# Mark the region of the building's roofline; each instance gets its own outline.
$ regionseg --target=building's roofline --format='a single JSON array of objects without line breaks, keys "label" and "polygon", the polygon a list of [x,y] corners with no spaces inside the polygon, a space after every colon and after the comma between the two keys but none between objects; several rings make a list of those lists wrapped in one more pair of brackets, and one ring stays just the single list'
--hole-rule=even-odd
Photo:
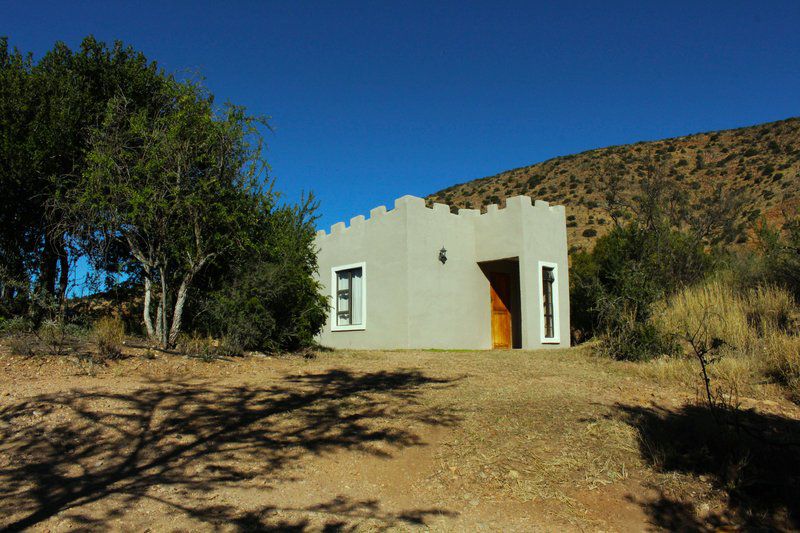
[{"label": "building's roofline", "polygon": [[486,212],[482,214],[480,209],[459,209],[457,214],[452,213],[449,205],[435,202],[431,208],[426,207],[424,199],[410,195],[405,195],[395,200],[393,209],[387,211],[386,207],[382,205],[371,209],[368,220],[363,214],[351,218],[347,226],[344,221],[332,225],[329,232],[322,230],[317,231],[316,237],[321,238],[329,235],[341,233],[353,227],[357,227],[374,220],[379,219],[389,213],[404,210],[424,210],[435,213],[439,216],[448,216],[465,218],[492,216],[500,212],[511,210],[520,210],[526,208],[551,211],[564,210],[562,205],[551,206],[547,201],[539,200],[533,202],[530,197],[522,195],[507,198],[505,209],[496,204],[490,204],[486,206]]}]

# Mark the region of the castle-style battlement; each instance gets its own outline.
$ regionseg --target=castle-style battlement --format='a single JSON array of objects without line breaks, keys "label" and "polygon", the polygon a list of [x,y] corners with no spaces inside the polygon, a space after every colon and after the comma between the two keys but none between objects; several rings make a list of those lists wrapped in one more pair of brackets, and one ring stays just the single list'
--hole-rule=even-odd
[{"label": "castle-style battlement", "polygon": [[496,204],[487,204],[483,213],[478,209],[471,209],[459,208],[457,214],[452,213],[450,205],[435,202],[432,207],[426,207],[424,199],[410,195],[405,195],[395,200],[393,209],[389,210],[383,205],[371,209],[368,219],[361,215],[351,218],[347,226],[343,221],[332,225],[329,232],[318,230],[316,234],[317,240],[330,235],[342,234],[353,228],[359,228],[393,213],[405,212],[412,213],[416,216],[424,217],[428,214],[439,217],[455,217],[467,220],[473,220],[483,217],[501,216],[507,213],[517,212],[526,209],[530,209],[538,213],[564,213],[564,207],[560,205],[552,206],[546,201],[540,200],[533,202],[530,197],[522,195],[507,198],[505,207],[501,208]]}]

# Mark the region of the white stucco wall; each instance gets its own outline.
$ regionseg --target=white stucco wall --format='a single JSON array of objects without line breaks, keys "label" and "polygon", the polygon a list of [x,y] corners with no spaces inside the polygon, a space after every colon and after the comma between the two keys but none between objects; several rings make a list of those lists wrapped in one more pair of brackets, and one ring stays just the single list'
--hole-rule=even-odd
[{"label": "white stucco wall", "polygon": [[[491,348],[491,332],[489,328],[488,281],[475,260],[475,227],[467,214],[457,215],[450,213],[449,207],[443,204],[436,204],[433,209],[425,209],[423,200],[416,197],[413,211],[414,215],[409,218],[407,229],[408,233],[409,311],[409,348],[447,348],[466,349]],[[439,260],[439,251],[443,246],[446,250],[447,261],[443,265]]]},{"label": "white stucco wall", "polygon": [[[330,318],[319,337],[320,344],[336,348],[442,348],[491,349],[489,282],[478,263],[503,259],[519,261],[519,293],[522,349],[542,347],[539,260],[557,264],[559,346],[569,346],[569,306],[565,208],[541,202],[532,205],[530,198],[521,196],[508,199],[504,209],[489,205],[486,213],[461,209],[457,215],[451,213],[448,206],[436,203],[432,209],[426,208],[423,199],[407,196],[396,200],[394,209],[387,211],[382,206],[372,210],[368,220],[361,216],[353,218],[347,227],[342,223],[334,225],[329,233],[319,231],[315,243],[318,249],[319,279],[325,295],[331,295],[331,269],[343,265],[364,262],[366,266],[367,316],[365,329],[360,331],[331,331]],[[447,251],[447,262],[441,265],[437,256],[443,246]]]}]

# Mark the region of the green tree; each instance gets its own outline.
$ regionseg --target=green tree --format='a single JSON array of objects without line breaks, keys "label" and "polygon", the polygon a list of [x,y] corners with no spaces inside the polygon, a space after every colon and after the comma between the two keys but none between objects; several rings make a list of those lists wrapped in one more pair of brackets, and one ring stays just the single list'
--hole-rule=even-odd
[{"label": "green tree", "polygon": [[29,144],[32,119],[31,77],[32,59],[18,51],[9,49],[7,39],[1,38],[0,43],[0,188],[2,195],[0,210],[0,314],[19,312],[18,301],[26,296],[30,270],[34,262],[39,223],[36,211],[32,207],[35,190],[29,177],[31,161]]},{"label": "green tree", "polygon": [[[198,84],[170,80],[156,99],[158,105],[143,108],[133,105],[126,96],[116,96],[109,101],[102,124],[92,131],[88,163],[79,185],[64,197],[60,207],[70,212],[72,221],[86,240],[123,242],[144,278],[144,325],[148,336],[166,347],[174,345],[182,326],[184,309],[195,277],[209,264],[247,246],[252,240],[252,229],[272,208],[275,200],[271,190],[260,187],[257,179],[264,167],[257,127],[260,120],[249,116],[239,107],[227,106],[219,114],[215,110],[212,97]],[[152,305],[155,295],[158,299],[154,323]]]},{"label": "green tree", "polygon": [[4,267],[25,285],[35,280],[37,296],[63,303],[69,281],[71,240],[59,199],[75,187],[86,167],[89,128],[100,122],[108,101],[123,88],[132,106],[147,107],[166,79],[164,73],[140,53],[118,42],[111,48],[88,36],[76,53],[59,42],[36,63],[16,51],[9,51],[6,38],[0,41],[0,121],[2,125],[0,153],[0,179],[4,192],[3,218],[9,222],[1,231],[16,234],[2,242]]}]

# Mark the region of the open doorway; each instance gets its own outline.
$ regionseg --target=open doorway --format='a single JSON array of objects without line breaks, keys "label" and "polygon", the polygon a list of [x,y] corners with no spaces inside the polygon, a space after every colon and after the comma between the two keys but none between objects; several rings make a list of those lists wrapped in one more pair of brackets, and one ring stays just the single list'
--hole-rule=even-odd
[{"label": "open doorway", "polygon": [[519,272],[518,258],[509,258],[500,260],[478,263],[489,283],[490,325],[491,329],[492,349],[500,349],[521,348],[521,326]]}]

